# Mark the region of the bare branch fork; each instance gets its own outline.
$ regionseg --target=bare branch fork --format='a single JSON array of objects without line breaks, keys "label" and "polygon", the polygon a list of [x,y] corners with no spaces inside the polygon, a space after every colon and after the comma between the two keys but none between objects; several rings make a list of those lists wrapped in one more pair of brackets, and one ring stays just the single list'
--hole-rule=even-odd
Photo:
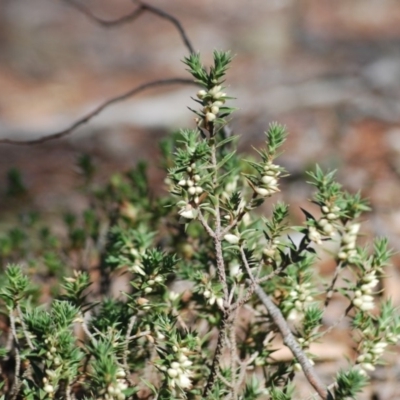
[{"label": "bare branch fork", "polygon": [[[80,118],[69,127],[63,130],[50,134],[44,135],[38,138],[29,140],[16,140],[8,138],[0,139],[0,144],[21,145],[34,145],[58,139],[71,134],[82,125],[89,122],[94,117],[113,104],[123,101],[140,93],[148,89],[161,86],[165,86],[177,84],[180,85],[197,85],[192,79],[178,78],[170,78],[168,79],[154,80],[140,85],[122,94],[107,100],[86,115]],[[140,1],[134,1],[138,6],[134,11],[120,18],[113,20],[104,20],[95,16],[89,9],[73,0],[62,0],[78,10],[92,21],[104,27],[117,27],[135,20],[145,12],[151,13],[172,23],[178,31],[185,46],[190,53],[194,53],[193,47],[181,23],[173,16],[162,10],[147,4]]]},{"label": "bare branch fork", "polygon": [[63,1],[75,8],[92,21],[104,27],[109,28],[119,27],[120,26],[133,21],[143,14],[143,12],[148,12],[153,14],[172,23],[178,31],[184,44],[190,53],[195,53],[194,49],[182,25],[178,19],[166,12],[158,8],[138,0],[133,0],[134,3],[137,4],[137,8],[130,13],[122,17],[112,20],[105,20],[94,15],[88,8],[74,0],[65,0]]}]

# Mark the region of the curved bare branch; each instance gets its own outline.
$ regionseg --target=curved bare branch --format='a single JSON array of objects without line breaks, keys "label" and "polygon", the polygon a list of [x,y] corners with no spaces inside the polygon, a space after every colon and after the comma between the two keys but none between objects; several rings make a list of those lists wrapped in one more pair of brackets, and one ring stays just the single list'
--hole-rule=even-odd
[{"label": "curved bare branch", "polygon": [[140,85],[118,96],[112,98],[104,102],[93,110],[75,122],[69,127],[53,134],[45,135],[35,139],[27,140],[0,139],[0,144],[23,145],[34,145],[61,138],[74,132],[79,127],[90,121],[90,120],[101,112],[110,105],[123,101],[153,87],[164,86],[178,84],[191,85],[195,85],[197,84],[190,79],[180,78],[169,78],[171,79],[166,79],[151,81]]},{"label": "curved bare branch", "polygon": [[184,44],[190,53],[194,53],[194,48],[185,31],[181,23],[177,18],[166,12],[156,7],[140,1],[133,1],[138,4],[136,9],[130,13],[122,17],[112,20],[106,20],[96,16],[85,6],[73,0],[64,0],[65,2],[73,7],[83,14],[92,21],[106,28],[113,28],[132,22],[140,16],[146,11],[155,15],[172,23],[179,33]]}]

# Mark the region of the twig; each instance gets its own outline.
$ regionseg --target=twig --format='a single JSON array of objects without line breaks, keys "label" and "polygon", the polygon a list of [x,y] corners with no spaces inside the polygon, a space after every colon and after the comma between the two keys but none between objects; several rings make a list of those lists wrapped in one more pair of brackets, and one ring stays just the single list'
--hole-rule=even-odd
[{"label": "twig", "polygon": [[279,308],[274,304],[270,298],[259,285],[255,280],[245,255],[243,247],[241,247],[240,250],[244,264],[250,278],[247,282],[254,287],[254,292],[256,293],[260,300],[266,308],[271,318],[280,331],[283,340],[285,344],[292,352],[301,366],[306,377],[309,382],[318,393],[323,400],[327,399],[327,392],[324,385],[316,373],[311,363],[297,342]]},{"label": "twig", "polygon": [[95,344],[97,343],[97,341],[93,335],[90,331],[84,319],[85,318],[82,314],[82,323],[81,321],[82,328],[87,337]]},{"label": "twig", "polygon": [[129,367],[127,361],[128,354],[129,350],[129,346],[130,336],[134,325],[137,319],[135,315],[134,315],[130,318],[125,337],[124,346],[124,351],[123,356],[122,363],[127,373],[129,371]]},{"label": "twig", "polygon": [[151,334],[151,331],[145,331],[141,332],[135,335],[129,337],[129,340],[133,340],[141,337],[144,336]]},{"label": "twig", "polygon": [[327,291],[327,295],[324,304],[324,305],[325,310],[328,306],[332,298],[334,292],[334,288],[337,280],[339,276],[340,272],[342,268],[342,264],[341,261],[338,265],[337,263],[332,281]]},{"label": "twig", "polygon": [[207,398],[215,382],[215,380],[219,371],[219,367],[220,359],[221,358],[225,340],[225,334],[229,318],[229,314],[226,310],[223,315],[219,329],[219,331],[216,349],[215,350],[210,372],[206,385],[203,392],[203,398]]},{"label": "twig", "polygon": [[190,41],[187,36],[187,35],[180,22],[178,19],[160,9],[144,3],[141,3],[142,7],[146,10],[154,14],[171,22],[176,28],[179,32],[184,43],[190,53],[195,53],[194,49]]},{"label": "twig", "polygon": [[21,367],[21,360],[19,350],[19,341],[17,335],[15,322],[15,318],[13,314],[14,310],[10,310],[9,316],[10,322],[10,326],[12,333],[13,338],[13,342],[15,343],[14,349],[15,355],[15,365],[14,380],[13,385],[11,391],[12,396],[11,397],[12,400],[16,399],[18,392],[20,382],[19,378]]},{"label": "twig", "polygon": [[206,231],[209,235],[211,237],[215,239],[215,234],[214,232],[209,225],[207,221],[204,217],[200,210],[199,211],[199,215],[198,213],[199,220],[202,225]]},{"label": "twig", "polygon": [[279,308],[274,304],[270,298],[257,283],[255,286],[255,292],[258,296],[260,300],[266,308],[271,318],[281,333],[284,343],[291,351],[301,366],[304,373],[307,379],[322,399],[327,399],[327,392],[325,386],[316,373],[312,365],[292,334]]},{"label": "twig", "polygon": [[25,145],[34,145],[61,138],[74,132],[80,126],[88,122],[106,108],[111,105],[122,101],[134,96],[135,95],[142,92],[147,89],[159,86],[164,86],[176,84],[198,85],[191,80],[183,78],[169,78],[171,79],[166,79],[151,81],[140,85],[118,96],[112,98],[106,101],[85,116],[79,119],[68,128],[52,134],[42,136],[36,139],[26,140],[0,139],[0,144]]},{"label": "twig", "polygon": [[65,0],[63,1],[76,9],[83,14],[89,19],[94,22],[104,27],[109,28],[117,27],[130,22],[134,20],[142,14],[145,9],[141,6],[140,6],[130,13],[126,15],[116,19],[112,20],[105,20],[96,16],[85,6],[73,0]]},{"label": "twig", "polygon": [[23,314],[20,306],[18,303],[17,308],[17,310],[20,321],[24,335],[28,345],[32,351],[33,350],[36,349],[35,348],[32,342],[27,329],[25,323],[23,319]]},{"label": "twig", "polygon": [[194,49],[182,25],[178,19],[163,10],[140,1],[133,1],[139,5],[134,11],[122,17],[112,20],[105,20],[94,15],[87,7],[72,0],[63,0],[67,3],[74,7],[92,21],[106,28],[114,28],[133,21],[136,19],[146,11],[155,15],[172,23],[178,31],[184,44],[190,53],[194,53]]},{"label": "twig", "polygon": [[340,324],[352,309],[354,307],[352,302],[350,302],[349,306],[348,306],[343,314],[339,317],[337,321],[324,331],[320,333],[320,337],[324,336],[329,333]]}]

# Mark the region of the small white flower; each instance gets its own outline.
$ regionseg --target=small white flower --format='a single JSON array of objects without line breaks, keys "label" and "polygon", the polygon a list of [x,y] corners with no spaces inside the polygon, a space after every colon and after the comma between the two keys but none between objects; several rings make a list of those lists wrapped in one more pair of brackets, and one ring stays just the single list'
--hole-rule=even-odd
[{"label": "small white flower", "polygon": [[265,197],[271,195],[273,192],[272,193],[270,189],[268,189],[260,187],[255,187],[255,189],[256,193],[257,193],[263,197]]},{"label": "small white flower", "polygon": [[207,94],[208,93],[204,90],[201,90],[197,92],[197,96],[199,99],[203,99]]},{"label": "small white flower", "polygon": [[238,244],[240,240],[240,237],[236,235],[232,234],[227,234],[224,236],[224,240],[225,240],[229,243],[235,245],[233,244]]},{"label": "small white flower", "polygon": [[175,301],[180,296],[179,293],[172,291],[170,291],[168,295],[168,296],[171,301]]},{"label": "small white flower", "polygon": [[364,311],[369,311],[373,309],[374,307],[374,303],[372,302],[364,302],[360,307],[361,310]]},{"label": "small white flower", "polygon": [[190,389],[192,385],[191,381],[188,375],[186,374],[181,374],[178,378],[178,382],[177,382],[179,386],[183,389]]},{"label": "small white flower", "polygon": [[264,175],[261,179],[262,182],[267,185],[276,186],[277,184],[277,180],[276,178],[272,176]]},{"label": "small white flower", "polygon": [[219,308],[222,309],[223,309],[224,302],[223,298],[219,297],[216,300],[216,302]]},{"label": "small white flower", "polygon": [[334,228],[332,224],[328,223],[324,225],[322,229],[325,234],[329,235],[333,233],[334,232]]},{"label": "small white flower", "polygon": [[375,366],[373,364],[369,363],[363,363],[362,365],[361,363],[361,368],[365,370],[366,371],[373,371],[375,370]]},{"label": "small white flower", "polygon": [[217,93],[221,91],[222,88],[219,84],[218,86],[214,86],[214,87],[210,89],[208,93],[213,96]]},{"label": "small white flower", "polygon": [[357,235],[357,232],[358,234],[360,228],[360,224],[356,223],[349,226],[351,227],[348,228],[348,232],[353,235]]},{"label": "small white flower", "polygon": [[212,112],[210,113],[217,114],[218,114],[219,110],[219,107],[215,106],[212,106],[210,110]]},{"label": "small white flower", "polygon": [[178,372],[177,370],[173,368],[169,368],[167,371],[168,374],[170,378],[174,378],[178,376]]},{"label": "small white flower", "polygon": [[218,92],[214,94],[213,97],[215,99],[220,99],[226,97],[226,93],[222,92]]},{"label": "small white flower", "polygon": [[186,186],[186,180],[183,179],[179,181],[178,184],[180,186]]},{"label": "small white flower", "polygon": [[193,186],[188,189],[188,193],[191,195],[195,195],[196,193],[196,187]]},{"label": "small white flower", "polygon": [[179,215],[187,219],[194,219],[197,217],[198,213],[199,212],[195,209],[189,204],[186,205],[186,206],[179,211]]},{"label": "small white flower", "polygon": [[308,229],[308,236],[309,240],[310,240],[318,244],[322,244],[321,235],[317,230],[315,227],[311,226]]},{"label": "small white flower", "polygon": [[216,119],[216,115],[210,112],[206,113],[206,120],[210,122],[214,121]]},{"label": "small white flower", "polygon": [[49,393],[49,394],[54,392],[54,387],[52,385],[48,384],[44,386],[43,390],[47,393]]},{"label": "small white flower", "polygon": [[360,308],[362,306],[363,302],[361,298],[356,298],[354,299],[353,300],[353,305],[357,307],[358,308]]},{"label": "small white flower", "polygon": [[138,265],[135,265],[131,267],[131,269],[132,271],[137,273],[143,276],[145,276],[145,273],[143,269]]}]

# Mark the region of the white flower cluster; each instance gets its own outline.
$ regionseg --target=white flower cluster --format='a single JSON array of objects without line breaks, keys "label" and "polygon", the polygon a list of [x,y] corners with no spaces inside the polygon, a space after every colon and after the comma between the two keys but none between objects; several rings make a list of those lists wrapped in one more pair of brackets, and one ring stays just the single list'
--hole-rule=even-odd
[{"label": "white flower cluster", "polygon": [[311,284],[312,283],[307,282],[300,284],[296,284],[289,293],[287,298],[284,301],[288,307],[293,307],[290,312],[288,316],[288,320],[295,320],[302,319],[304,315],[304,311],[308,303],[313,302],[312,292],[310,288]]},{"label": "white flower cluster", "polygon": [[309,226],[307,235],[309,240],[316,243],[317,244],[322,244],[322,238],[321,234],[317,229],[317,228],[313,226]]},{"label": "white flower cluster", "polygon": [[331,221],[330,221],[326,218],[321,218],[318,222],[318,226],[323,233],[328,236],[334,236],[335,232],[335,228]]},{"label": "white flower cluster", "polygon": [[379,281],[376,277],[376,270],[369,270],[362,278],[359,287],[355,292],[355,297],[353,300],[353,305],[363,311],[368,311],[374,308],[374,298],[372,295],[372,289],[377,285]]},{"label": "white flower cluster", "polygon": [[324,215],[324,219],[326,219],[329,221],[334,221],[338,219],[339,217],[338,212],[341,210],[339,206],[333,205],[331,206],[325,205],[321,207],[321,210]]},{"label": "white flower cluster", "polygon": [[[209,104],[208,104],[203,108],[203,112],[205,116],[205,120],[208,122],[212,122],[216,119],[219,112],[220,108],[225,102],[226,93],[222,92],[222,87],[218,85],[213,87],[209,91],[201,90],[197,93],[197,97],[202,100],[209,100]],[[197,120],[197,122],[201,124],[203,120]]]},{"label": "white flower cluster", "polygon": [[181,207],[181,208],[178,213],[180,216],[186,219],[196,219],[198,215],[198,210],[191,205],[190,203],[183,200],[177,203],[178,206]]},{"label": "white flower cluster", "polygon": [[122,369],[118,369],[116,376],[117,378],[115,383],[110,383],[105,391],[104,389],[100,394],[104,396],[96,399],[98,400],[125,400],[126,395],[122,392],[128,388],[128,385],[126,379],[126,372]]},{"label": "white flower cluster", "polygon": [[380,357],[384,352],[388,344],[386,341],[374,342],[376,343],[366,341],[364,344],[362,353],[358,356],[356,361],[360,368],[363,373],[370,371],[375,371],[375,365]]},{"label": "white flower cluster", "polygon": [[272,240],[269,240],[267,246],[263,249],[263,253],[266,257],[266,262],[268,263],[272,263],[277,254],[278,245],[280,242],[280,240],[276,238]]},{"label": "white flower cluster", "polygon": [[277,192],[279,192],[278,183],[279,176],[281,173],[278,165],[273,164],[272,161],[268,161],[264,166],[264,171],[263,175],[260,179],[259,184],[255,188],[255,192],[259,195],[264,197],[270,196]]},{"label": "white flower cluster", "polygon": [[352,224],[345,228],[344,234],[342,236],[340,246],[340,250],[338,254],[338,258],[343,261],[349,259],[357,254],[356,247],[357,235],[360,228],[360,224],[356,223]]},{"label": "white flower cluster", "polygon": [[204,298],[206,299],[208,304],[213,305],[216,303],[220,309],[224,309],[223,308],[224,301],[222,297],[218,297],[211,291],[213,290],[206,289],[203,293]]},{"label": "white flower cluster", "polygon": [[169,386],[172,388],[178,387],[184,390],[186,389],[190,389],[192,385],[191,378],[192,374],[189,368],[194,364],[188,358],[184,353],[188,349],[182,348],[179,356],[177,360],[171,362],[170,366],[167,370],[167,373],[170,379],[169,382]]},{"label": "white flower cluster", "polygon": [[185,187],[188,193],[191,197],[193,200],[195,204],[199,204],[199,195],[203,193],[203,188],[198,184],[201,179],[200,175],[196,174],[192,174],[193,170],[194,170],[196,166],[194,163],[189,167],[188,166],[187,171],[192,173],[189,177],[186,179],[182,179],[178,182],[178,186]]},{"label": "white flower cluster", "polygon": [[44,385],[43,390],[52,398],[57,389],[56,380],[57,382],[57,375],[56,371],[50,369],[46,369],[46,373],[47,377],[43,377],[42,381]]}]

